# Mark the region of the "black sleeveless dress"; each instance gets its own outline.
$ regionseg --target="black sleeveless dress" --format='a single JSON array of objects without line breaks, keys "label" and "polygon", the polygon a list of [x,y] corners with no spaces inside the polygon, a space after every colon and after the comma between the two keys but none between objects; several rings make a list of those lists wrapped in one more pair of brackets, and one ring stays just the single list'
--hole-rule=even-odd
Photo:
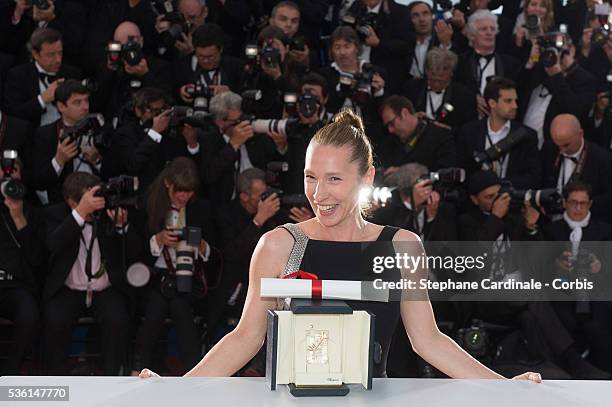
[{"label": "black sleeveless dress", "polygon": [[[392,256],[396,255],[392,245],[392,238],[399,229],[385,225],[377,240],[368,242],[344,242],[326,241],[309,239],[300,266],[300,270],[315,274],[322,280],[347,280],[370,281],[380,278],[386,281],[399,281],[401,277],[400,271],[396,269],[386,271],[380,274],[374,274],[372,268],[372,257],[381,255]],[[378,302],[354,301],[346,301],[355,310],[365,310],[375,315],[375,342],[380,346],[381,356],[379,363],[375,363],[374,370],[374,377],[386,377],[386,363],[392,337],[400,316],[400,303],[396,301],[386,303]]]}]

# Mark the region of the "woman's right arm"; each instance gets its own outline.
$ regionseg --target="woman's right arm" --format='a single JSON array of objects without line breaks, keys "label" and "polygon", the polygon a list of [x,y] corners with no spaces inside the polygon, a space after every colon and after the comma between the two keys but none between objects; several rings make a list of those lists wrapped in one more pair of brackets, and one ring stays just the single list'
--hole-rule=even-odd
[{"label": "woman's right arm", "polygon": [[[262,236],[256,247],[251,260],[249,278],[249,285],[244,308],[238,326],[215,345],[195,367],[184,376],[198,376],[227,377],[232,375],[241,368],[259,351],[265,339],[267,323],[267,310],[276,308],[277,299],[261,299],[260,294],[260,278],[278,278],[283,271],[288,260],[294,241],[285,229],[275,229]],[[140,377],[149,377],[151,372],[146,369],[142,371]]]}]

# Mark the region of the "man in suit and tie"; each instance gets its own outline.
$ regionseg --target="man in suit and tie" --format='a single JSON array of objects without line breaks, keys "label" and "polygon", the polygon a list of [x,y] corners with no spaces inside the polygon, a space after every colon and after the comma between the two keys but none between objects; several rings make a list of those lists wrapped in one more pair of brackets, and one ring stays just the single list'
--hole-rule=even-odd
[{"label": "man in suit and tie", "polygon": [[213,124],[208,130],[201,162],[202,179],[206,192],[211,193],[210,199],[216,202],[228,202],[236,197],[235,181],[238,174],[251,167],[266,169],[268,162],[282,159],[280,153],[286,149],[286,141],[278,137],[273,138],[265,134],[255,134],[250,121],[243,119],[241,110],[242,98],[233,92],[224,92],[217,95],[211,100],[210,111],[213,116]]},{"label": "man in suit and tie", "polygon": [[475,152],[481,153],[510,136],[515,137],[524,132],[523,138],[497,160],[491,163],[485,163],[491,166],[500,178],[511,181],[513,186],[518,189],[539,188],[541,183],[541,168],[539,151],[537,149],[537,137],[535,132],[515,120],[518,108],[518,99],[515,83],[511,80],[500,76],[489,81],[484,93],[490,113],[489,118],[473,121],[463,126],[459,133],[457,141],[458,165],[471,174],[481,169],[481,165],[476,162],[474,156]]},{"label": "man in suit and tie", "polygon": [[576,116],[569,114],[561,114],[553,119],[550,130],[554,145],[546,145],[543,154],[543,166],[544,186],[548,188],[556,188],[561,192],[570,181],[582,181],[590,185],[592,189],[592,213],[594,218],[605,221],[610,221],[612,217],[610,209],[612,202],[612,157],[608,151],[585,139],[583,130]]},{"label": "man in suit and tie", "polygon": [[55,99],[55,91],[58,85],[62,83],[64,79],[79,77],[79,72],[76,68],[63,64],[63,44],[61,34],[49,27],[35,30],[30,40],[33,61],[13,68],[8,72],[4,94],[5,99],[4,104],[8,112],[13,115],[29,121],[36,125],[44,126],[55,121],[59,118],[59,114],[53,103]]},{"label": "man in suit and tie", "polygon": [[489,113],[486,101],[483,96],[488,78],[492,76],[504,76],[515,80],[520,69],[520,62],[512,56],[500,53],[496,49],[496,36],[499,30],[497,16],[488,10],[478,10],[469,17],[466,29],[471,48],[470,50],[460,55],[455,78],[476,93],[477,108],[480,115],[484,117]]},{"label": "man in suit and tie", "polygon": [[[422,79],[413,79],[404,85],[403,94],[412,101],[416,110],[425,113],[429,118],[451,126],[455,135],[461,125],[476,118],[476,107],[475,94],[465,86],[453,80],[453,73],[457,63],[457,56],[451,51],[441,48],[433,48],[427,54],[426,61],[424,66],[426,77]],[[452,109],[448,109],[448,105],[452,105]]]},{"label": "man in suit and tie", "polygon": [[412,162],[421,163],[431,170],[436,171],[443,168],[455,167],[456,161],[456,152],[451,130],[447,127],[438,123],[427,120],[419,119],[410,100],[403,96],[395,95],[385,100],[382,104],[380,110],[383,123],[390,134],[381,141],[378,153],[382,166],[386,168],[385,179],[395,172],[400,165]]},{"label": "man in suit and tie", "polygon": [[69,137],[63,137],[65,129],[74,126],[89,113],[89,92],[82,84],[75,80],[67,80],[57,87],[54,97],[60,118],[49,124],[38,128],[35,134],[31,155],[32,159],[32,174],[31,185],[36,191],[42,204],[61,202],[62,198],[61,193],[61,186],[68,175],[76,171],[84,171],[97,174],[100,167],[100,154],[93,145],[81,146],[79,140],[74,140]]},{"label": "man in suit and tie", "polygon": [[[105,375],[117,375],[126,355],[130,329],[128,306],[129,291],[125,272],[121,264],[130,264],[137,260],[142,250],[143,240],[135,226],[129,225],[126,209],[105,210],[105,199],[95,195],[100,188],[100,179],[92,174],[77,172],[67,177],[63,187],[65,202],[46,208],[47,228],[47,245],[51,255],[48,273],[43,291],[43,313],[44,335],[43,342],[47,373],[53,375],[67,375],[66,364],[72,329],[78,318],[88,313],[93,316],[101,327],[100,332],[103,351],[102,366]],[[122,250],[122,238],[125,244]]]},{"label": "man in suit and tie", "polygon": [[224,55],[224,33],[218,25],[212,23],[199,26],[192,34],[192,41],[194,49],[193,54],[178,59],[172,66],[174,92],[186,103],[193,103],[193,96],[188,93],[187,88],[197,83],[209,89],[211,94],[215,95],[228,90],[238,93],[242,90],[244,71],[244,63],[232,56]]},{"label": "man in suit and tie", "polygon": [[546,143],[550,142],[549,130],[553,119],[558,115],[564,113],[572,113],[581,120],[585,119],[590,108],[595,100],[597,81],[593,75],[576,63],[576,48],[568,35],[563,35],[563,41],[556,40],[563,45],[556,46],[554,51],[556,55],[554,65],[544,66],[539,45],[531,48],[531,54],[518,80],[520,97],[524,101],[519,112],[519,116],[524,124],[538,132],[538,140],[539,150]]}]

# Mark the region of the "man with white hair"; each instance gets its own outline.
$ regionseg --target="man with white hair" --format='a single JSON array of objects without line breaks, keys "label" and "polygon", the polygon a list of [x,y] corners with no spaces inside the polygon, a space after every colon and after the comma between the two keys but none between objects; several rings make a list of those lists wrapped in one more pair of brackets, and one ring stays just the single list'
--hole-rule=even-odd
[{"label": "man with white hair", "polygon": [[483,117],[488,115],[489,111],[486,102],[482,96],[487,83],[488,78],[495,76],[503,76],[514,80],[520,69],[520,62],[512,56],[496,52],[496,37],[499,30],[497,16],[488,10],[478,10],[469,17],[466,28],[466,32],[470,43],[470,50],[460,55],[456,75],[456,79],[464,84],[476,93],[477,106],[479,114]]}]

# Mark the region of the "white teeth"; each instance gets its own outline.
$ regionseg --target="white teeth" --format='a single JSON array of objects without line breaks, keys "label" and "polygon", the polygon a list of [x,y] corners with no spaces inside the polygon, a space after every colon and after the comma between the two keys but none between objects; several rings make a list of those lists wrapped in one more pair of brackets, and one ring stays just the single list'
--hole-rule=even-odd
[{"label": "white teeth", "polygon": [[335,205],[318,205],[319,210],[328,211],[335,207]]}]

